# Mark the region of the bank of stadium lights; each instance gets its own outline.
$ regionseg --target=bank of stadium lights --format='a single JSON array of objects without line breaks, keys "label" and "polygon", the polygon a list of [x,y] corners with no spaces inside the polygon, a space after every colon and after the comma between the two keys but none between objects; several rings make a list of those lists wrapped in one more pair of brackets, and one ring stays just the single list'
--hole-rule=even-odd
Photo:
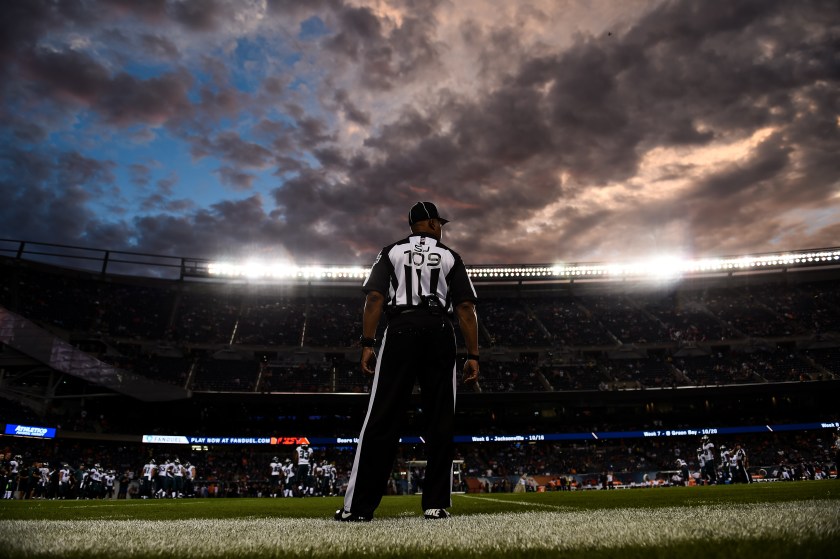
[{"label": "bank of stadium lights", "polygon": [[[473,279],[487,281],[529,281],[569,279],[612,279],[631,278],[657,280],[675,279],[687,274],[724,273],[822,265],[840,265],[840,248],[811,251],[702,259],[682,259],[674,257],[663,257],[627,263],[585,263],[546,265],[491,266],[468,266],[468,273]],[[338,266],[300,266],[285,264],[251,261],[239,264],[219,262],[207,264],[206,273],[211,277],[253,280],[271,280],[344,281],[365,279],[370,269],[366,267]]]},{"label": "bank of stadium lights", "polygon": [[240,264],[219,262],[209,264],[207,270],[208,275],[212,277],[235,278],[241,278],[251,280],[267,279],[278,280],[297,280],[362,279],[367,276],[368,269],[360,267],[322,266],[298,266],[289,264],[250,262]]},{"label": "bank of stadium lights", "polygon": [[755,256],[742,256],[706,259],[682,259],[671,257],[665,257],[636,262],[624,263],[560,264],[552,266],[488,267],[476,267],[469,270],[471,276],[478,279],[495,280],[518,279],[603,278],[632,278],[662,279],[677,278],[685,274],[712,273],[719,273],[821,264],[840,264],[840,250],[825,250],[827,251],[775,254],[766,254]]}]

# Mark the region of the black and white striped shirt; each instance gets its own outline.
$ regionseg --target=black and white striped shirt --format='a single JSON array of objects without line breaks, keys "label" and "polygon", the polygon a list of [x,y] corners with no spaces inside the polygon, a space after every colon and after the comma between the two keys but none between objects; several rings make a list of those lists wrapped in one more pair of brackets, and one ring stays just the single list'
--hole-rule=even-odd
[{"label": "black and white striped shirt", "polygon": [[386,309],[420,306],[427,298],[436,298],[441,307],[448,309],[465,301],[477,301],[476,293],[460,256],[433,237],[422,234],[413,234],[407,238],[385,247],[379,253],[363,286],[364,292],[377,291],[387,296]]}]

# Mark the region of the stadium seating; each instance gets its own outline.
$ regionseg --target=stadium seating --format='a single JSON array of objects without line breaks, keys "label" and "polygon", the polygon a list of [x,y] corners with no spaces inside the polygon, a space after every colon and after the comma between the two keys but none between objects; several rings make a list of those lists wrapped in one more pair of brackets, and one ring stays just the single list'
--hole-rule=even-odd
[{"label": "stadium seating", "polygon": [[[604,286],[562,288],[526,293],[495,288],[485,296],[479,284],[480,338],[483,356],[481,392],[512,392],[702,386],[834,379],[840,372],[835,354],[840,334],[840,282],[834,279],[796,283],[767,281],[729,287],[725,279],[695,287],[691,284],[651,290],[609,288]],[[0,304],[43,326],[96,356],[134,372],[195,390],[357,392],[369,385],[354,371],[362,302],[358,288],[330,293],[311,288],[302,293],[280,286],[227,283],[191,283],[138,278],[114,278],[56,267],[34,268],[5,258]],[[237,348],[238,366],[197,359],[197,355],[229,348]],[[276,365],[300,350],[312,353],[306,371]],[[264,376],[257,375],[264,357],[269,364]],[[822,341],[825,348],[814,347],[813,340]]]}]

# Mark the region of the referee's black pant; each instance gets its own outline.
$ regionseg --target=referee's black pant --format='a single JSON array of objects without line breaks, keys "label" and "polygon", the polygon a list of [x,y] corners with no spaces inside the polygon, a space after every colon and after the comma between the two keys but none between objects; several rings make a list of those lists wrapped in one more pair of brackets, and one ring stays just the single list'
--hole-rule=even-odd
[{"label": "referee's black pant", "polygon": [[344,502],[345,510],[362,515],[371,515],[378,506],[385,491],[393,466],[405,414],[416,378],[419,382],[425,427],[424,437],[427,463],[422,498],[422,509],[449,508],[451,504],[453,445],[455,409],[456,375],[455,364],[456,346],[453,328],[447,317],[418,310],[402,314],[390,320],[384,336],[376,367],[367,414],[361,433]]}]

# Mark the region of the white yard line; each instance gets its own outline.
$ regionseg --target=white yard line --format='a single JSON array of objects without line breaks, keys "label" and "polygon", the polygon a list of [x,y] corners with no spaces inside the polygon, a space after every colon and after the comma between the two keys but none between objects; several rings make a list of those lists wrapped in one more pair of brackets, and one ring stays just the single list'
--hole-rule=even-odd
[{"label": "white yard line", "polygon": [[572,507],[566,507],[541,503],[536,503],[524,501],[518,501],[494,498],[490,497],[480,497],[468,495],[456,495],[455,498],[460,499],[471,499],[481,501],[488,501],[510,505],[516,505],[530,507],[539,507],[562,511],[567,511],[576,510]]}]

